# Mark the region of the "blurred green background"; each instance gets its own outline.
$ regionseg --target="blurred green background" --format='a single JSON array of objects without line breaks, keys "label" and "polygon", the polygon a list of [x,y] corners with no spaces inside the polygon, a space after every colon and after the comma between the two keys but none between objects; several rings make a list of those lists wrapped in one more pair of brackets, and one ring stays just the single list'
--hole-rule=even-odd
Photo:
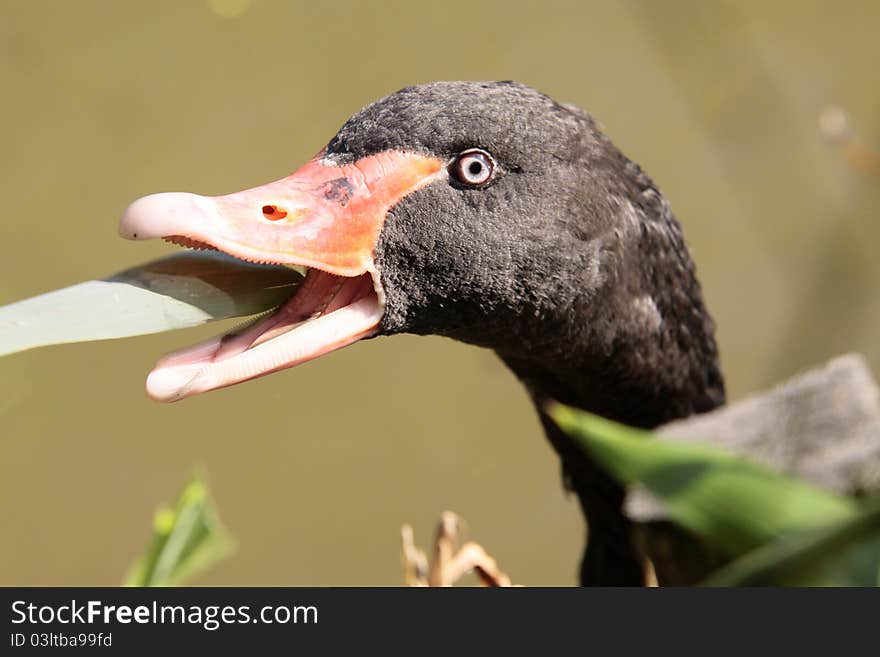
[{"label": "blurred green background", "polygon": [[[372,100],[409,84],[439,79],[516,79],[592,111],[623,150],[646,169],[666,192],[684,226],[716,321],[731,395],[739,398],[842,351],[861,351],[880,367],[877,237],[878,180],[848,163],[820,132],[817,117],[830,106],[844,107],[864,144],[880,146],[880,2],[655,1],[607,2],[286,2],[267,0],[3,1],[0,28],[0,194],[0,304],[116,271],[174,249],[162,243],[125,243],[116,236],[116,220],[130,200],[155,191],[229,192],[283,177],[320,149],[349,115]],[[398,526],[413,523],[419,544],[426,545],[441,510],[454,509],[517,584],[572,584],[584,537],[577,504],[562,493],[557,463],[518,384],[489,353],[438,338],[399,337],[362,343],[296,369],[168,406],[151,403],[143,393],[144,376],[161,354],[221,330],[212,328],[34,351],[0,360],[0,585],[115,585],[148,539],[151,513],[172,498],[196,463],[205,465],[221,515],[240,545],[237,554],[197,581],[202,584],[400,584]]]}]

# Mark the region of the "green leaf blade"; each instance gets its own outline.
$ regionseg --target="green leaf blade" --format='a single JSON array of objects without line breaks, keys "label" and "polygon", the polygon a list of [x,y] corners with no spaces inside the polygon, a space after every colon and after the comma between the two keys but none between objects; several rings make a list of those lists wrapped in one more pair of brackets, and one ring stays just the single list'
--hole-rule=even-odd
[{"label": "green leaf blade", "polygon": [[789,585],[828,586],[880,586],[880,496],[867,503],[851,518],[825,528],[791,534],[759,547],[727,565],[708,578],[703,584],[710,586],[785,586]]},{"label": "green leaf blade", "polygon": [[653,440],[650,433],[628,427],[555,403],[548,409],[553,419],[604,467],[624,484],[640,483],[665,503],[672,519],[697,535],[713,543],[732,556],[742,554],[785,533],[830,525],[851,517],[857,509],[853,501],[816,488],[802,481],[790,478],[736,456],[707,446]]},{"label": "green leaf blade", "polygon": [[177,253],[125,270],[105,279],[89,281],[0,307],[0,356],[46,345],[121,338],[191,327],[218,320],[258,314],[279,306],[291,297],[302,279],[302,275],[288,267],[259,265],[245,262],[217,252],[186,251]]},{"label": "green leaf blade", "polygon": [[203,477],[197,472],[184,487],[174,504],[160,509],[154,516],[152,539],[145,553],[132,565],[123,582],[123,586],[171,586],[176,585],[222,560],[234,550],[234,541],[220,522],[209,496],[207,486]]}]

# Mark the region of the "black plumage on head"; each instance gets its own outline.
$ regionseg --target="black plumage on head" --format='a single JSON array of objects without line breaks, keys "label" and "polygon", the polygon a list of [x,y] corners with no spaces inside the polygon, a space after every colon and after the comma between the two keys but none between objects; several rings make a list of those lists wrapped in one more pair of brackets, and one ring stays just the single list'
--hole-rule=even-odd
[{"label": "black plumage on head", "polygon": [[387,150],[412,151],[453,161],[460,152],[476,148],[490,154],[496,165],[494,180],[474,189],[454,183],[429,185],[405,197],[388,214],[374,254],[387,302],[381,333],[437,334],[493,349],[527,387],[537,406],[548,436],[561,457],[566,478],[582,503],[592,533],[580,575],[584,584],[637,584],[643,575],[621,510],[622,490],[542,414],[543,401],[550,398],[644,429],[719,406],[725,397],[712,321],[706,310],[692,259],[668,203],[649,177],[614,146],[585,111],[558,102],[526,86],[510,82],[438,82],[404,89],[372,104],[350,119],[329,143],[324,158],[341,165]]}]

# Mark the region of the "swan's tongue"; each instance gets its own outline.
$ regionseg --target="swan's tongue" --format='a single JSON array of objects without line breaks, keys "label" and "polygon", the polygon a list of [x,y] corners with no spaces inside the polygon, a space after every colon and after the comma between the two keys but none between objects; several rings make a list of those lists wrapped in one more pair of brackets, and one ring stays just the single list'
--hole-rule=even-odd
[{"label": "swan's tongue", "polygon": [[207,197],[184,193],[160,193],[142,198],[129,205],[120,222],[120,235],[129,239],[165,238],[187,246],[208,246],[253,262],[299,265],[311,268],[307,281],[281,309],[245,331],[226,335],[163,358],[147,379],[147,393],[159,401],[175,401],[191,395],[226,386],[299,364],[376,333],[384,311],[384,297],[373,262],[374,249],[388,210],[408,194],[445,175],[444,162],[427,156],[387,151],[341,166],[323,162],[321,154],[289,177],[266,185],[225,196]]}]

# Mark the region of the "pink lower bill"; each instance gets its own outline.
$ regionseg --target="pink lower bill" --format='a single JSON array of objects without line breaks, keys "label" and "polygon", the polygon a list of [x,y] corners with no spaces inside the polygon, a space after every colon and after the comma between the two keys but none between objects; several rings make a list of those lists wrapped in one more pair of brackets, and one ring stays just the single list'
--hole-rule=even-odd
[{"label": "pink lower bill", "polygon": [[177,401],[196,394],[232,385],[306,362],[375,334],[385,310],[375,290],[371,274],[355,277],[341,277],[310,269],[306,280],[289,301],[266,318],[243,330],[219,336],[198,345],[175,352],[161,359],[147,378],[146,391],[152,399],[165,402]]}]

